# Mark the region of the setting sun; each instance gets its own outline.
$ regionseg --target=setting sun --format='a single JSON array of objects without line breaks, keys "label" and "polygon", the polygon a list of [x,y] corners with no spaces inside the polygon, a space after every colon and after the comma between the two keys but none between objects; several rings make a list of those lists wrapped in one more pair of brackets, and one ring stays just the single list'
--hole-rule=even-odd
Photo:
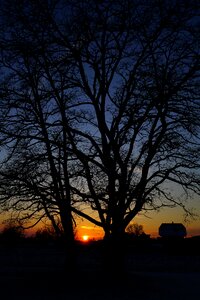
[{"label": "setting sun", "polygon": [[83,235],[82,238],[84,242],[85,240],[85,242],[89,240],[89,236],[87,235]]}]

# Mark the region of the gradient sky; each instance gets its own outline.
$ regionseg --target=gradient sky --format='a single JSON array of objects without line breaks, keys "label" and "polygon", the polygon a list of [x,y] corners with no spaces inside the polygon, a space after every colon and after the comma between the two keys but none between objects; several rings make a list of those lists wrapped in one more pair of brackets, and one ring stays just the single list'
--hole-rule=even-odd
[{"label": "gradient sky", "polygon": [[[198,199],[192,199],[191,203],[188,202],[188,206],[192,208],[193,206],[195,213],[199,215],[194,220],[190,219],[186,222],[184,216],[184,212],[180,207],[172,208],[164,208],[159,211],[149,212],[146,216],[142,213],[138,215],[135,219],[133,219],[132,223],[137,223],[143,226],[144,232],[151,235],[151,237],[158,237],[158,229],[161,223],[172,223],[170,222],[178,223],[182,223],[186,226],[187,232],[188,237],[196,235],[200,235],[200,198]],[[87,221],[83,220],[78,222],[77,231],[77,238],[81,240],[83,235],[88,235],[92,239],[98,239],[103,237],[103,230],[99,227],[98,227]]]},{"label": "gradient sky", "polygon": [[[132,221],[132,223],[137,223],[143,226],[144,232],[151,235],[151,237],[158,237],[158,229],[161,223],[172,223],[170,222],[178,223],[182,223],[186,226],[187,232],[188,237],[196,235],[200,235],[200,196],[194,195],[193,198],[188,200],[186,206],[194,211],[195,214],[197,215],[195,219],[190,219],[186,222],[184,217],[184,213],[183,209],[179,207],[173,208],[163,208],[158,211],[153,211],[146,213],[148,214],[141,213],[135,217]],[[102,229],[88,221],[80,218],[76,218],[77,227],[76,228],[76,237],[81,240],[83,235],[88,235],[90,239],[99,239],[103,238],[104,233]],[[4,219],[8,218],[9,214],[7,213],[0,213],[0,229],[3,225],[1,224]],[[25,232],[29,233],[33,233],[43,226],[44,226],[44,223],[40,223],[34,228]],[[181,192],[178,186],[176,190],[177,197],[180,196]],[[86,212],[89,213],[89,211]]]},{"label": "gradient sky", "polygon": [[[187,232],[188,237],[196,235],[200,235],[200,198],[192,199],[190,203],[188,201],[188,206],[194,209],[195,213],[198,215],[195,220],[190,219],[186,223],[184,219],[184,214],[183,210],[179,207],[173,208],[164,208],[159,211],[152,211],[145,215],[142,213],[135,217],[132,221],[132,223],[137,223],[143,226],[144,232],[151,235],[151,237],[158,237],[158,229],[161,223],[170,223],[172,222],[177,223],[182,223],[186,226]],[[83,235],[88,235],[90,239],[99,239],[103,238],[104,233],[102,229],[86,220],[77,219],[76,236],[78,239],[82,240]],[[34,232],[44,224],[38,225],[34,228],[29,230],[29,234]],[[0,214],[0,221],[6,218],[6,214]]]}]

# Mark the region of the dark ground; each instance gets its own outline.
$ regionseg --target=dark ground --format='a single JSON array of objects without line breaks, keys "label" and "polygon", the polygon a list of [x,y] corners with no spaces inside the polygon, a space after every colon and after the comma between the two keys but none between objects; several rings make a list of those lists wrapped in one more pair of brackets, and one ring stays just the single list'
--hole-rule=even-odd
[{"label": "dark ground", "polygon": [[102,265],[102,245],[98,244],[84,245],[78,245],[78,266],[77,271],[70,275],[63,267],[65,262],[65,253],[61,246],[50,244],[34,244],[30,243],[14,245],[0,245],[0,299],[33,300],[47,299],[72,300],[80,299],[125,300],[131,299],[142,300],[162,300],[169,299],[171,300],[200,299],[200,252],[199,244],[182,244],[175,247],[173,243],[169,245],[164,245],[158,242],[146,243],[147,242],[129,246],[126,252],[125,259],[126,272],[122,275],[117,274],[113,280],[113,274],[108,273]]}]

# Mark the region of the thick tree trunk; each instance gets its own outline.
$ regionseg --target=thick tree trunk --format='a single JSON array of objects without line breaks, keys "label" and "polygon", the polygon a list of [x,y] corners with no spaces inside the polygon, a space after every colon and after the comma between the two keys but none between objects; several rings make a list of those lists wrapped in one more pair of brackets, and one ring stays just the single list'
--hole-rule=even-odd
[{"label": "thick tree trunk", "polygon": [[124,229],[116,224],[116,226],[113,226],[112,229],[110,236],[105,238],[105,246],[104,251],[105,249],[104,258],[105,270],[107,273],[107,277],[108,275],[111,280],[117,281],[120,283],[123,279],[125,275],[126,271],[125,260],[125,247],[126,249],[125,240],[125,233]]},{"label": "thick tree trunk", "polygon": [[76,246],[74,232],[72,217],[71,212],[72,211],[66,210],[65,209],[64,213],[61,213],[61,220],[64,232],[63,241],[66,253],[66,258],[65,265],[64,267],[68,274],[70,274],[74,273],[77,266],[76,251]]}]

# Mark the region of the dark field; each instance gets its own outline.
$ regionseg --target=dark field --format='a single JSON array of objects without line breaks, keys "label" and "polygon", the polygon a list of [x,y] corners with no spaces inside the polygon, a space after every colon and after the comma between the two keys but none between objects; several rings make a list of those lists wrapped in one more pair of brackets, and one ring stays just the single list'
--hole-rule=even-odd
[{"label": "dark field", "polygon": [[62,300],[81,299],[134,299],[138,300],[148,299],[157,300],[174,299],[178,300],[191,299],[200,299],[200,258],[199,243],[186,243],[185,240],[183,244],[177,245],[172,244],[168,245],[164,245],[159,242],[143,243],[136,245],[129,245],[126,252],[124,263],[126,272],[121,276],[116,276],[113,280],[113,276],[103,268],[102,261],[102,244],[96,243],[85,245],[78,245],[78,264],[77,271],[70,275],[64,268],[65,260],[65,253],[63,249],[60,245],[50,244],[42,244],[26,243],[15,245],[0,245],[0,299],[19,299],[23,300],[56,299]]}]

